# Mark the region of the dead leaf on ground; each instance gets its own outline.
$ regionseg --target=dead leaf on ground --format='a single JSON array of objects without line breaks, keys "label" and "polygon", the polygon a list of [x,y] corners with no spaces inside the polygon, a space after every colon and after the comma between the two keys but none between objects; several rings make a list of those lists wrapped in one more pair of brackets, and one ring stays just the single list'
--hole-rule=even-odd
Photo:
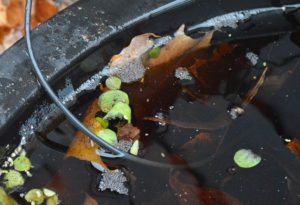
[{"label": "dead leaf on ground", "polygon": [[297,139],[293,139],[292,141],[287,144],[287,147],[293,152],[299,156],[300,156],[300,141]]},{"label": "dead leaf on ground", "polygon": [[170,186],[176,194],[180,205],[184,205],[186,204],[193,205],[191,204],[211,205],[239,205],[243,204],[240,201],[233,197],[228,194],[214,188],[204,187],[198,187],[194,185],[190,184],[184,184],[182,183],[178,180],[179,172],[178,170],[177,172],[169,177],[169,182]]},{"label": "dead leaf on ground", "polygon": [[[72,156],[82,160],[92,161],[97,163],[104,167],[104,168],[108,169],[105,163],[102,161],[100,156],[96,154],[96,150],[100,147],[81,132],[79,131],[78,130],[75,137],[66,154],[67,157]],[[98,103],[98,99],[96,99],[88,109],[86,112],[85,116],[82,123],[89,129],[93,132],[98,132],[102,130],[104,130],[103,129],[100,124],[96,119],[95,121],[95,114],[99,111],[100,111],[97,104]]]},{"label": "dead leaf on ground", "polygon": [[203,37],[195,39],[192,38],[186,35],[185,35],[184,31],[185,25],[181,25],[177,32],[176,31],[175,36],[173,39],[169,40],[167,44],[161,48],[159,56],[156,58],[149,58],[147,55],[143,60],[143,62],[145,66],[154,67],[162,64],[167,63],[176,58],[186,53],[187,52],[191,52],[201,48],[205,48],[210,46],[210,42],[213,35],[214,31],[210,31],[206,33]]},{"label": "dead leaf on ground", "polygon": [[[24,22],[25,8],[26,0],[0,0],[0,54],[8,48],[18,40],[24,35]],[[32,6],[31,23],[31,28],[34,28],[58,12],[56,6],[53,1],[49,0],[33,0]]]}]

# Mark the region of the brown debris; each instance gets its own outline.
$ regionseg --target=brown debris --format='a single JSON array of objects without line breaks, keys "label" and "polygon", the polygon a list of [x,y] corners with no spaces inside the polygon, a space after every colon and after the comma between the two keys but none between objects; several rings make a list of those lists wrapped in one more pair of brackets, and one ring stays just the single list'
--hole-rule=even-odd
[{"label": "brown debris", "polygon": [[126,140],[131,139],[129,140],[134,140],[138,138],[139,138],[140,131],[141,130],[136,127],[135,127],[131,124],[127,124],[125,125],[119,129],[118,134],[118,140]]}]

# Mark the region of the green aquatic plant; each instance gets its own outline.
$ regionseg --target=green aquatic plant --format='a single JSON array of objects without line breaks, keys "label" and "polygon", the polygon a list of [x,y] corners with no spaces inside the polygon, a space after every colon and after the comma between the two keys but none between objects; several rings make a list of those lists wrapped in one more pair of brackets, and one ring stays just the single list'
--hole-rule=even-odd
[{"label": "green aquatic plant", "polygon": [[244,168],[251,168],[257,165],[261,162],[261,157],[258,155],[252,152],[252,150],[248,149],[241,149],[237,151],[234,156],[234,161],[239,167]]},{"label": "green aquatic plant", "polygon": [[115,104],[109,112],[105,115],[104,119],[110,121],[110,120],[114,120],[118,119],[120,120],[124,119],[128,122],[126,123],[131,123],[131,109],[128,104],[121,102],[119,102]]},{"label": "green aquatic plant", "polygon": [[106,128],[109,126],[109,122],[106,120],[100,117],[96,117],[95,119],[100,123],[101,127],[105,129]]},{"label": "green aquatic plant", "polygon": [[160,47],[157,47],[152,49],[148,52],[148,56],[151,58],[157,58],[159,56],[160,52]]},{"label": "green aquatic plant", "polygon": [[101,94],[98,100],[98,105],[101,110],[106,113],[108,113],[114,106],[116,104],[120,102],[121,102],[128,105],[129,104],[129,100],[128,96],[125,92],[118,90],[110,90]]},{"label": "green aquatic plant", "polygon": [[6,193],[3,187],[0,187],[0,204],[3,205],[18,205],[18,203],[11,197]]},{"label": "green aquatic plant", "polygon": [[139,145],[139,140],[135,140],[131,148],[130,149],[130,154],[134,155],[138,155]]},{"label": "green aquatic plant", "polygon": [[20,186],[24,184],[24,180],[22,176],[19,172],[14,170],[4,171],[2,170],[3,173],[5,173],[4,180],[3,184],[4,183],[7,189],[8,188],[13,188],[17,186]]},{"label": "green aquatic plant", "polygon": [[26,193],[25,198],[25,200],[33,205],[39,205],[43,203],[44,201],[44,195],[42,191],[43,190],[37,189],[31,189],[30,191]]},{"label": "green aquatic plant", "polygon": [[115,132],[109,129],[105,129],[100,131],[97,133],[97,137],[98,136],[105,141],[110,144],[113,145],[116,143],[117,143],[117,136]]},{"label": "green aquatic plant", "polygon": [[32,176],[29,171],[32,167],[30,160],[25,156],[20,156],[18,157],[13,161],[14,169],[18,171],[22,171],[27,172],[25,173],[29,176]]},{"label": "green aquatic plant", "polygon": [[111,90],[116,90],[120,89],[122,81],[117,77],[115,76],[110,76],[110,77],[106,79],[105,83],[106,87],[110,89]]}]

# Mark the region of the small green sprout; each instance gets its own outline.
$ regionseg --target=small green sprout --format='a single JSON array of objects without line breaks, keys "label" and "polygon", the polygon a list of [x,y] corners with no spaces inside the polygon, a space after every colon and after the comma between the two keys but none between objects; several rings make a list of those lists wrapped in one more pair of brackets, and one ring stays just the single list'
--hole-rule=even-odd
[{"label": "small green sprout", "polygon": [[44,199],[44,196],[42,190],[38,189],[31,189],[25,196],[25,200],[30,203],[35,205],[39,205],[43,203]]},{"label": "small green sprout", "polygon": [[158,47],[151,49],[148,53],[149,57],[152,58],[157,58],[159,56],[160,52],[160,47]]},{"label": "small green sprout", "polygon": [[110,144],[113,145],[116,143],[117,143],[117,136],[115,132],[109,129],[105,129],[100,131],[97,133],[97,137],[98,136],[105,141]]},{"label": "small green sprout", "polygon": [[105,115],[104,119],[110,121],[108,120],[121,119],[125,119],[130,125],[131,121],[131,109],[128,104],[123,103],[121,102],[117,102],[110,111]]},{"label": "small green sprout", "polygon": [[17,171],[13,170],[10,170],[5,174],[4,179],[5,180],[4,183],[7,189],[8,188],[13,188],[17,186],[20,186],[24,184],[24,180],[21,174]]},{"label": "small green sprout", "polygon": [[107,87],[111,90],[116,90],[120,89],[122,81],[117,77],[115,76],[109,76],[111,77],[107,78],[105,82],[106,86]]},{"label": "small green sprout", "polygon": [[3,205],[18,205],[18,203],[11,197],[6,193],[3,187],[0,187],[0,204]]},{"label": "small green sprout", "polygon": [[254,153],[249,149],[241,149],[237,151],[234,156],[234,161],[239,167],[244,168],[251,168],[257,165],[261,162],[261,157],[258,155]]},{"label": "small green sprout", "polygon": [[98,105],[101,110],[106,113],[108,113],[116,103],[121,102],[127,104],[129,104],[129,100],[128,96],[125,92],[118,90],[110,90],[106,92],[102,94],[101,94],[98,100]]},{"label": "small green sprout", "polygon": [[139,140],[135,140],[135,141],[132,146],[130,150],[130,154],[134,155],[138,155],[139,145]]},{"label": "small green sprout", "polygon": [[109,126],[109,122],[106,120],[100,117],[96,117],[95,119],[100,123],[101,127],[105,129],[106,128]]},{"label": "small green sprout", "polygon": [[57,194],[53,191],[49,189],[45,188],[43,188],[43,191],[44,195],[48,198],[53,196]]}]

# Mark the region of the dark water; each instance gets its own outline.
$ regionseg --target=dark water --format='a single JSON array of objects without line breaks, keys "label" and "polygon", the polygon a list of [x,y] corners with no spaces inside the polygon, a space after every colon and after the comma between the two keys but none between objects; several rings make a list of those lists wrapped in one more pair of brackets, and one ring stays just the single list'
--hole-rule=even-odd
[{"label": "dark water", "polygon": [[[300,32],[289,32],[279,35],[218,44],[210,48],[192,53],[174,60],[167,65],[151,68],[146,74],[144,83],[125,84],[121,89],[129,94],[134,116],[133,124],[141,130],[142,146],[140,150],[140,157],[165,163],[184,163],[192,165],[185,170],[163,169],[143,166],[130,162],[120,162],[125,165],[128,181],[129,197],[109,192],[101,192],[97,189],[100,178],[100,173],[87,162],[72,158],[64,159],[64,153],[74,137],[76,131],[66,120],[46,137],[62,145],[54,149],[44,143],[38,142],[36,148],[29,156],[35,167],[32,171],[33,177],[28,179],[20,192],[33,188],[50,187],[56,191],[62,204],[83,204],[86,193],[102,204],[233,204],[237,200],[244,204],[300,204],[300,157],[288,149],[283,139],[288,138],[300,140],[299,122],[300,118],[300,63],[299,58]],[[268,67],[265,80],[254,99],[245,108],[244,114],[235,120],[230,120],[226,112],[230,106],[241,105],[249,90],[253,88],[264,70],[264,61]],[[241,148],[250,149],[262,157],[262,161],[258,166],[248,169],[238,168],[233,161],[233,154]],[[188,67],[203,59],[204,63],[196,68],[198,79],[180,80],[173,75],[177,67]],[[79,106],[73,111],[81,118],[87,107],[101,92],[96,91],[79,99]],[[159,113],[165,118],[194,128],[183,128],[179,126],[168,124],[163,125],[149,120],[144,120],[144,117],[153,117]],[[246,56],[250,51],[260,56],[255,66]],[[204,196],[216,197],[212,203],[204,203]],[[185,143],[191,142],[198,135],[204,136],[195,143],[189,146]],[[199,163],[196,167],[192,164],[207,159],[206,163]],[[210,194],[203,192],[209,188]]]}]

